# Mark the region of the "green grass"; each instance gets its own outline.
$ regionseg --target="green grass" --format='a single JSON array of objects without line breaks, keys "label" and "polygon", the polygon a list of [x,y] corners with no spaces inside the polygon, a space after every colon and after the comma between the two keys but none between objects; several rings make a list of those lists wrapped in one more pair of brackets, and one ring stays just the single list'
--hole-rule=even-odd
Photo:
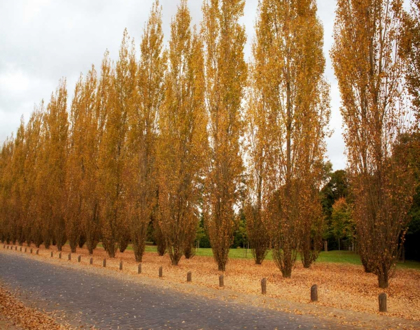
[{"label": "green grass", "polygon": [[[333,250],[335,251],[321,252],[316,262],[335,263],[344,263],[356,265],[361,265],[361,263],[359,255],[353,252],[349,251],[341,251]],[[229,258],[234,259],[253,259],[252,251],[244,249],[239,248],[232,248],[229,252]],[[397,264],[397,268],[402,269],[413,269],[420,270],[420,262],[412,261],[407,261],[404,263],[401,262]],[[196,252],[197,256],[213,257],[212,248],[199,248]],[[146,252],[157,252],[156,246],[146,245]],[[266,260],[272,260],[272,255],[271,250],[267,255]],[[132,246],[130,244],[127,248],[127,250],[132,250]],[[102,244],[98,244],[98,247],[102,248]],[[298,255],[298,263],[300,259]]]}]

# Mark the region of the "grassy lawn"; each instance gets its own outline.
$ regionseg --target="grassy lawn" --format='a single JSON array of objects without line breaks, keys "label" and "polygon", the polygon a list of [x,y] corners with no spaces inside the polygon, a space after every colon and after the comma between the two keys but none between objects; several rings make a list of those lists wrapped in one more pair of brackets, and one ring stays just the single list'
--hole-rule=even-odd
[{"label": "grassy lawn", "polygon": [[[335,251],[321,252],[316,262],[337,263],[345,263],[357,265],[361,265],[360,257],[356,253],[349,251],[343,251],[333,250]],[[231,248],[229,254],[229,258],[234,259],[253,259],[252,250],[240,249]],[[396,268],[407,269],[415,269],[420,270],[420,262],[412,261],[405,261],[405,263],[399,262]],[[201,248],[196,251],[196,256],[201,256],[212,257],[213,255],[211,248]],[[146,245],[146,252],[157,252],[156,246],[152,246]],[[272,256],[271,251],[267,254],[266,260],[272,260]],[[126,249],[132,251],[132,247],[130,244]],[[97,247],[103,248],[100,242]],[[298,261],[301,259],[298,255]]]}]

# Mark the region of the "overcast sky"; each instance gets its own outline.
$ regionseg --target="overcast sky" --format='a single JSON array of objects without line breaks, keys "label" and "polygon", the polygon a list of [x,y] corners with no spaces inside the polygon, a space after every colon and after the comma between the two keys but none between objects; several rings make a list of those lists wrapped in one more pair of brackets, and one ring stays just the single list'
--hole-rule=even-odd
[{"label": "overcast sky", "polygon": [[[139,45],[144,25],[148,18],[153,0],[0,0],[0,144],[7,136],[16,131],[22,115],[27,120],[35,105],[43,99],[48,102],[60,79],[66,77],[70,97],[72,97],[75,84],[81,72],[86,73],[93,64],[99,69],[105,50],[109,50],[112,59],[117,59],[124,28],[128,29],[129,35],[135,38],[136,44]],[[328,141],[328,156],[335,170],[344,168],[346,164],[345,150],[342,135],[342,122],[339,110],[340,98],[336,80],[333,73],[329,52],[333,41],[332,36],[336,0],[318,0],[318,15],[324,26],[325,36],[324,52],[327,59],[326,77],[331,85],[332,111],[330,126],[335,132]],[[250,58],[250,44],[254,36],[254,25],[256,17],[258,0],[247,0],[244,17],[241,22],[246,26],[248,39],[245,57]],[[179,0],[161,0],[165,37],[168,38],[171,18],[176,12]],[[201,8],[203,0],[188,0],[194,24],[199,24],[202,17]]]}]

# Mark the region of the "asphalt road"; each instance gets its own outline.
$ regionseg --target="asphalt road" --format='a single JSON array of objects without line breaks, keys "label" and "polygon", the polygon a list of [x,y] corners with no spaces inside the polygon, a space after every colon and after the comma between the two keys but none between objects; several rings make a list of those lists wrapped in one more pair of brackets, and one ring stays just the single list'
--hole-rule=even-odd
[{"label": "asphalt road", "polygon": [[132,283],[117,278],[59,266],[13,254],[0,253],[0,282],[11,290],[18,289],[24,302],[30,302],[33,306],[50,312],[61,311],[65,321],[74,326],[94,326],[99,329],[308,329],[321,328],[340,329],[336,324],[328,324],[310,316],[293,315],[286,313],[207,298],[168,289],[162,290],[157,286]]}]

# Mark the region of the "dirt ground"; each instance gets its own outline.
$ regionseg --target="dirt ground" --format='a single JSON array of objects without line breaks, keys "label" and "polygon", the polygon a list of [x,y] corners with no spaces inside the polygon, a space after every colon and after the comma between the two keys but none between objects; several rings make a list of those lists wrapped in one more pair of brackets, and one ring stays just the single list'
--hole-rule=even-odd
[{"label": "dirt ground", "polygon": [[[257,296],[261,294],[261,278],[267,278],[267,301],[279,300],[315,306],[310,302],[310,289],[313,284],[317,284],[319,300],[316,306],[323,306],[347,312],[362,312],[372,316],[375,321],[379,315],[383,318],[399,318],[415,321],[420,321],[420,271],[408,269],[398,269],[391,281],[388,289],[384,290],[377,287],[377,277],[372,274],[366,274],[361,266],[346,264],[322,263],[316,263],[309,269],[305,269],[298,263],[290,279],[284,279],[273,261],[266,261],[261,265],[255,265],[252,260],[229,260],[225,274],[225,289],[219,289],[219,273],[215,261],[210,257],[195,257],[191,260],[181,259],[179,266],[172,266],[167,255],[160,257],[155,253],[145,253],[142,265],[142,277],[158,279],[159,267],[163,267],[163,280],[168,283],[185,283],[187,278],[187,272],[191,271],[194,285],[213,290],[227,290],[239,294],[252,294]],[[56,247],[48,250],[41,247],[37,256],[36,248],[32,247],[33,257],[47,259],[47,261],[72,263],[76,266],[102,268],[102,263],[107,254],[101,249],[95,249],[93,257],[93,266],[89,261],[90,257],[86,248],[78,249],[76,254],[71,254],[71,261],[68,261],[69,247],[65,246],[60,261]],[[106,267],[120,273],[135,275],[138,269],[138,265],[135,261],[132,251],[117,254],[115,259],[107,259]],[[385,291],[388,296],[388,313],[378,313],[378,295]],[[316,314],[317,308],[309,308],[309,313]],[[120,261],[123,261],[123,271],[119,270]],[[302,310],[291,310],[292,313],[299,314]],[[30,255],[30,247],[25,254]],[[340,317],[337,312],[333,317]],[[82,257],[78,264],[78,256]],[[53,251],[53,257],[49,254]]]}]

